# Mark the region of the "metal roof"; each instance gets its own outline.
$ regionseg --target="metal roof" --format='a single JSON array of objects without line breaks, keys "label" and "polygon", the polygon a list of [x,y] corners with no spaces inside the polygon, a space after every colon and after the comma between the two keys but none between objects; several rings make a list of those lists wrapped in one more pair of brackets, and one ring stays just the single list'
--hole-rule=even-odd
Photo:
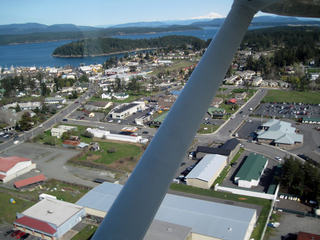
[{"label": "metal roof", "polygon": [[18,188],[22,187],[35,183],[43,181],[47,180],[46,179],[46,177],[42,174],[39,175],[25,179],[15,182],[14,183],[15,187]]},{"label": "metal roof", "polygon": [[51,235],[52,235],[57,232],[56,231],[55,229],[51,227],[48,223],[29,217],[25,216],[22,217],[14,221],[14,224],[16,224],[31,228],[37,230],[41,232],[47,233]]},{"label": "metal roof", "polygon": [[32,161],[30,160],[32,159],[28,159],[16,156],[13,156],[9,157],[0,157],[0,171],[2,172],[6,172],[10,170],[12,168],[17,164],[20,162]]},{"label": "metal roof", "polygon": [[[192,232],[207,236],[223,239],[234,240],[243,240],[247,231],[250,222],[256,213],[256,210],[207,201],[190,198],[168,194],[167,193],[154,219],[193,228]],[[121,190],[123,186],[106,182],[92,189],[75,204],[105,212],[108,212],[111,206]]]},{"label": "metal roof", "polygon": [[240,169],[236,175],[235,178],[239,178],[239,180],[242,180],[251,181],[252,179],[257,180],[259,179],[268,160],[263,156],[259,154],[251,153],[249,155]]},{"label": "metal roof", "polygon": [[131,103],[129,104],[124,106],[119,109],[115,109],[114,112],[115,113],[121,113],[138,105],[140,104],[137,103]]},{"label": "metal roof", "polygon": [[210,181],[210,180],[213,176],[218,171],[221,166],[222,165],[226,165],[227,156],[224,156],[216,154],[208,154],[198,163],[186,177],[188,179],[194,178],[199,179],[205,181]]}]

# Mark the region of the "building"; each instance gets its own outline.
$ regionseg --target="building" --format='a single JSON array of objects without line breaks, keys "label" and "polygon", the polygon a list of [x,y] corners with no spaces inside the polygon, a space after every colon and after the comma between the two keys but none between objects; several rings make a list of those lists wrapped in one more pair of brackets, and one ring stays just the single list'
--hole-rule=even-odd
[{"label": "building", "polygon": [[201,188],[210,189],[212,185],[221,172],[225,167],[227,164],[227,157],[225,156],[220,155],[216,154],[208,154],[197,164],[185,178],[186,178],[187,185]]},{"label": "building", "polygon": [[51,136],[57,137],[58,138],[62,138],[60,137],[64,134],[63,133],[68,131],[69,130],[58,128],[52,128],[51,131]]},{"label": "building", "polygon": [[297,240],[320,240],[320,235],[316,234],[309,233],[305,232],[301,232],[301,231],[298,233]]},{"label": "building", "polygon": [[36,164],[31,161],[31,159],[28,159],[16,156],[13,156],[9,157],[0,157],[0,181],[4,183],[5,183],[23,174],[28,172],[33,169],[36,168]]},{"label": "building", "polygon": [[223,118],[226,114],[226,110],[222,108],[210,107],[207,112],[208,112],[208,113],[211,117],[212,118]]},{"label": "building", "polygon": [[127,117],[128,116],[132,115],[132,114],[144,109],[145,107],[145,102],[134,101],[133,103],[120,105],[119,107],[114,108],[111,112],[111,117],[114,119],[123,119]]},{"label": "building", "polygon": [[272,119],[267,122],[263,124],[262,125],[262,130],[257,132],[257,140],[261,143],[265,143],[274,145],[280,147],[291,147],[302,146],[303,142],[303,135],[301,134],[297,134],[296,132],[296,128],[292,127],[291,128],[291,123],[286,122],[277,120],[276,119]]},{"label": "building", "polygon": [[[221,147],[220,149],[226,150],[231,152],[229,154],[228,156],[228,160],[233,159],[236,154],[239,150],[240,149],[240,145],[241,145],[239,140],[235,138],[234,138],[227,140]],[[229,165],[229,160],[228,163]]]},{"label": "building", "polygon": [[71,148],[75,148],[82,149],[89,146],[90,145],[79,141],[65,140],[64,142],[63,140],[62,147]]},{"label": "building", "polygon": [[320,124],[320,118],[315,118],[303,117],[302,123],[313,124]]},{"label": "building", "polygon": [[21,213],[17,213],[17,219],[13,223],[16,228],[23,231],[31,234],[35,236],[47,239],[52,239],[52,240],[60,238],[73,227],[82,220],[83,217],[85,217],[85,211],[84,207],[74,204],[62,201],[49,198],[45,198],[28,209]]},{"label": "building", "polygon": [[166,112],[150,121],[150,126],[160,127],[160,126],[169,112],[170,111],[166,111]]},{"label": "building", "polygon": [[95,137],[110,140],[116,141],[120,141],[136,143],[140,143],[142,139],[142,137],[140,136],[135,136],[119,134],[111,134],[110,131],[103,130],[95,128],[87,128],[86,131],[92,134],[94,138]]},{"label": "building", "polygon": [[58,127],[59,129],[63,129],[69,131],[77,131],[78,129],[78,128],[74,126],[60,125]]},{"label": "building", "polygon": [[249,155],[240,169],[237,173],[234,179],[234,182],[238,184],[239,187],[250,188],[253,186],[258,186],[261,177],[268,163],[268,159],[263,156],[259,154],[254,153],[250,153]]},{"label": "building", "polygon": [[31,187],[37,186],[43,183],[44,183],[47,178],[42,174],[39,175],[25,179],[15,182],[14,181],[14,186],[18,189],[30,188]]},{"label": "building", "polygon": [[49,97],[45,98],[45,103],[48,104],[64,104],[66,101],[66,99],[61,97]]},{"label": "building", "polygon": [[150,121],[150,115],[141,115],[143,116],[138,116],[140,117],[135,118],[135,122],[137,125],[141,125],[141,126]]},{"label": "building", "polygon": [[[166,195],[156,214],[154,219],[146,235],[145,239],[149,239],[147,234],[154,234],[152,225],[156,227],[160,234],[167,234],[168,229],[157,225],[160,220],[160,223],[172,224],[187,227],[191,229],[190,238],[194,240],[200,239],[213,240],[249,240],[257,218],[256,210],[208,201],[184,197],[170,194]],[[101,217],[105,217],[111,206],[121,190],[124,186],[105,182],[90,191],[75,204],[85,207],[86,214]],[[175,239],[186,239],[184,234],[181,238],[172,238]],[[162,237],[152,239],[172,239]]]}]

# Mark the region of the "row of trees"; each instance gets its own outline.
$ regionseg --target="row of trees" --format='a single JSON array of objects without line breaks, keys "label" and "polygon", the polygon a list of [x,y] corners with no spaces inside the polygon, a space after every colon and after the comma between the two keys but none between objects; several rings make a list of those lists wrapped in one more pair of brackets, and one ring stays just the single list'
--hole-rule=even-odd
[{"label": "row of trees", "polygon": [[303,198],[311,200],[320,200],[320,170],[316,167],[307,162],[303,162],[299,160],[295,159],[291,156],[284,159],[284,163],[282,169],[283,171],[281,179],[281,183],[282,187],[286,188],[289,193],[297,196],[301,196]]},{"label": "row of trees", "polygon": [[95,55],[112,53],[126,51],[130,51],[143,48],[165,48],[169,51],[174,49],[183,45],[190,44],[195,50],[199,50],[203,48],[207,47],[210,41],[205,41],[195,37],[191,36],[182,36],[173,35],[161,37],[148,39],[138,39],[134,40],[130,39],[106,38],[89,38],[84,40],[76,41],[66,44],[57,48],[53,51],[53,55],[59,56],[86,55]]}]

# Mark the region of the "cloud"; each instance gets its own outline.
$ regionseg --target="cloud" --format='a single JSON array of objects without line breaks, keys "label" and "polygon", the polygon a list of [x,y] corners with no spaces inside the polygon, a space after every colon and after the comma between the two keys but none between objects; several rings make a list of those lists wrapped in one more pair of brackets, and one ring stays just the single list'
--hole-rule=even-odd
[{"label": "cloud", "polygon": [[182,19],[181,20],[197,19],[212,19],[217,18],[221,18],[225,17],[217,13],[212,12],[204,16],[195,17]]}]

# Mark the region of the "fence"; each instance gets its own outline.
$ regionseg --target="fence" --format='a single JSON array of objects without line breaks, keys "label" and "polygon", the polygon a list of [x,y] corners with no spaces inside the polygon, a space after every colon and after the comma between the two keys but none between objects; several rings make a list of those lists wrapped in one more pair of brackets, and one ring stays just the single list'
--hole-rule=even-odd
[{"label": "fence", "polygon": [[277,207],[274,207],[274,210],[286,212],[299,215],[304,216],[312,217],[316,218],[320,218],[320,216],[316,215],[315,213],[303,212],[289,209],[281,208]]},{"label": "fence", "polygon": [[263,193],[263,192],[248,191],[248,190],[239,189],[228,187],[219,186],[219,184],[217,184],[214,186],[214,190],[216,191],[220,191],[229,192],[235,194],[248,196],[260,198],[271,200],[275,200],[275,199],[277,195]]}]

